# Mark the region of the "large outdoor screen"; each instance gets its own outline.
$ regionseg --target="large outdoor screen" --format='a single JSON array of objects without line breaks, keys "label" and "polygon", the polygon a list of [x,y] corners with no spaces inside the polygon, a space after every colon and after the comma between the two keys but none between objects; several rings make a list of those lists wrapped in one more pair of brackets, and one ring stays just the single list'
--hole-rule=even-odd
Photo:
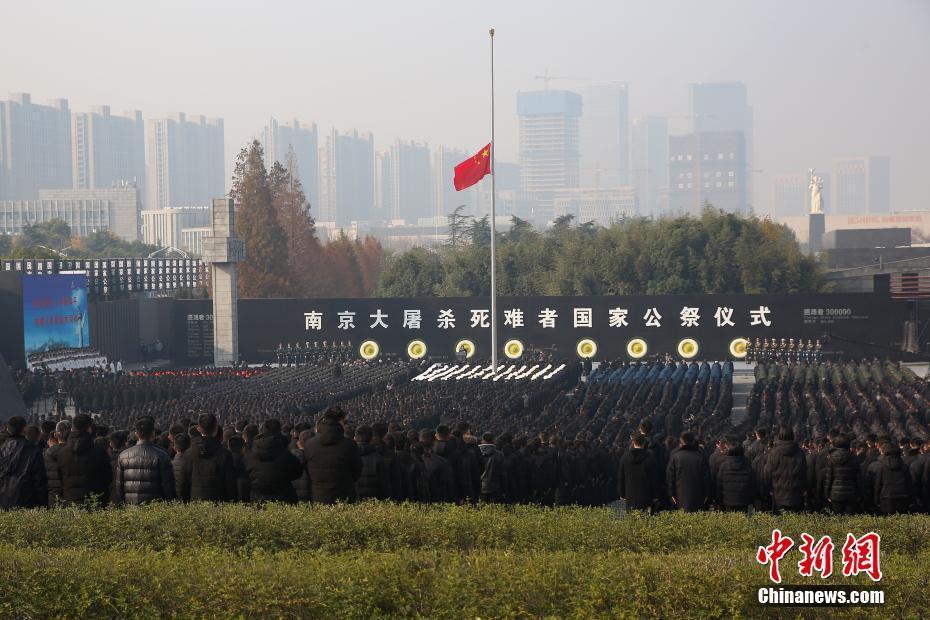
[{"label": "large outdoor screen", "polygon": [[24,345],[26,357],[60,349],[79,349],[90,346],[86,276],[82,271],[68,274],[23,275],[22,281],[23,301]]}]

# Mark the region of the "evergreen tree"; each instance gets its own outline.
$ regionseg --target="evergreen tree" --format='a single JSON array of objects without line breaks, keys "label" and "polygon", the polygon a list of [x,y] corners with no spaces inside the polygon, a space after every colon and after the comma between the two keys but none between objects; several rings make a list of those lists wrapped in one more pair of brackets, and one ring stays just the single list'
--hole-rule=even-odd
[{"label": "evergreen tree", "polygon": [[[286,295],[296,297],[319,296],[322,291],[321,264],[323,260],[323,250],[316,236],[314,221],[310,213],[311,206],[307,201],[300,182],[294,175],[290,168],[286,168],[279,162],[275,162],[269,174],[269,184],[278,221],[287,237],[287,288]],[[296,165],[296,156],[289,156],[289,165]]]},{"label": "evergreen tree", "polygon": [[230,196],[235,200],[237,209],[236,231],[245,242],[246,259],[239,264],[239,292],[241,297],[273,297],[287,295],[288,255],[287,235],[278,218],[268,177],[264,164],[264,156],[261,144],[256,139],[247,147],[242,149],[237,159]]}]

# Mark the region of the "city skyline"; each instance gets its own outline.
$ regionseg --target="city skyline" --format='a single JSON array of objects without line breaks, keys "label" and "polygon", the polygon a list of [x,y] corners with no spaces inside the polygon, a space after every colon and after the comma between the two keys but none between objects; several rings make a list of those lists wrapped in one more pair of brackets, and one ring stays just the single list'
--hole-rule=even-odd
[{"label": "city skyline", "polygon": [[[517,123],[511,93],[543,87],[534,75],[575,76],[586,81],[553,81],[553,87],[581,90],[587,82],[620,80],[629,84],[629,116],[668,116],[670,136],[688,131],[688,84],[704,81],[743,81],[748,87],[754,114],[754,167],[763,171],[754,178],[756,208],[769,206],[774,176],[815,168],[829,170],[835,157],[855,153],[889,156],[893,160],[891,202],[905,209],[922,206],[922,179],[930,164],[930,118],[923,112],[930,104],[930,85],[907,72],[915,59],[930,58],[930,5],[908,0],[887,6],[864,2],[815,3],[792,1],[769,6],[725,1],[702,6],[684,2],[564,5],[546,2],[533,3],[530,24],[524,6],[485,3],[453,8],[412,1],[397,6],[318,4],[297,7],[273,2],[260,7],[236,2],[190,6],[166,2],[158,12],[104,2],[92,15],[64,2],[56,6],[60,18],[47,25],[45,54],[19,54],[31,44],[29,31],[16,25],[41,21],[42,8],[17,2],[0,28],[0,53],[19,59],[0,70],[0,92],[31,92],[36,101],[68,96],[72,111],[106,103],[114,110],[140,109],[153,118],[184,109],[226,119],[226,182],[230,177],[235,154],[270,116],[311,120],[319,125],[372,131],[380,151],[397,139],[448,145],[471,151],[487,142],[489,131],[487,26],[497,27],[498,153],[507,161],[517,161]],[[241,43],[254,24],[287,7],[289,16],[255,55],[241,54]],[[170,46],[150,35],[157,31],[172,31]],[[87,66],[94,67],[94,79],[88,79]],[[410,31],[410,23],[430,25]]]}]

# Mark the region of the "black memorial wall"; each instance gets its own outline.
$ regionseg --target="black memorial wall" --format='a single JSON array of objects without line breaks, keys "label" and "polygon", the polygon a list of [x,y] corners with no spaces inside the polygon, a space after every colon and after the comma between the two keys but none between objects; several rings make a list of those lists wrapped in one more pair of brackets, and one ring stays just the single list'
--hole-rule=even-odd
[{"label": "black memorial wall", "polygon": [[[499,348],[514,337],[528,347],[553,350],[559,355],[574,358],[577,342],[586,337],[597,342],[598,358],[626,357],[627,343],[635,337],[646,341],[649,354],[674,353],[682,338],[697,340],[700,358],[723,359],[729,357],[729,345],[734,338],[829,338],[827,352],[846,357],[895,355],[903,336],[903,325],[909,314],[907,302],[893,300],[881,293],[801,295],[745,295],[553,297],[506,297],[498,299]],[[351,342],[356,351],[363,340],[377,340],[383,354],[405,356],[408,343],[416,338],[427,344],[428,357],[445,358],[453,354],[456,344],[464,338],[475,342],[479,357],[490,357],[490,302],[488,298],[386,298],[382,299],[244,299],[239,301],[239,344],[241,357],[249,362],[273,360],[278,344]],[[212,307],[208,300],[176,300],[172,348],[178,361],[194,362],[209,359],[212,342]]]}]

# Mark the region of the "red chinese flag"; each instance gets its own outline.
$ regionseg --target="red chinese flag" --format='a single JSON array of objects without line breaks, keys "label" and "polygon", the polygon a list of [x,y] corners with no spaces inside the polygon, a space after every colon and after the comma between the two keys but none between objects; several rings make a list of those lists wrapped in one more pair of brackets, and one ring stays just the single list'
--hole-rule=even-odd
[{"label": "red chinese flag", "polygon": [[484,147],[475,155],[457,165],[454,169],[454,185],[456,190],[460,191],[472,186],[482,179],[486,175],[491,173],[491,164],[490,153],[491,145],[490,143]]}]

